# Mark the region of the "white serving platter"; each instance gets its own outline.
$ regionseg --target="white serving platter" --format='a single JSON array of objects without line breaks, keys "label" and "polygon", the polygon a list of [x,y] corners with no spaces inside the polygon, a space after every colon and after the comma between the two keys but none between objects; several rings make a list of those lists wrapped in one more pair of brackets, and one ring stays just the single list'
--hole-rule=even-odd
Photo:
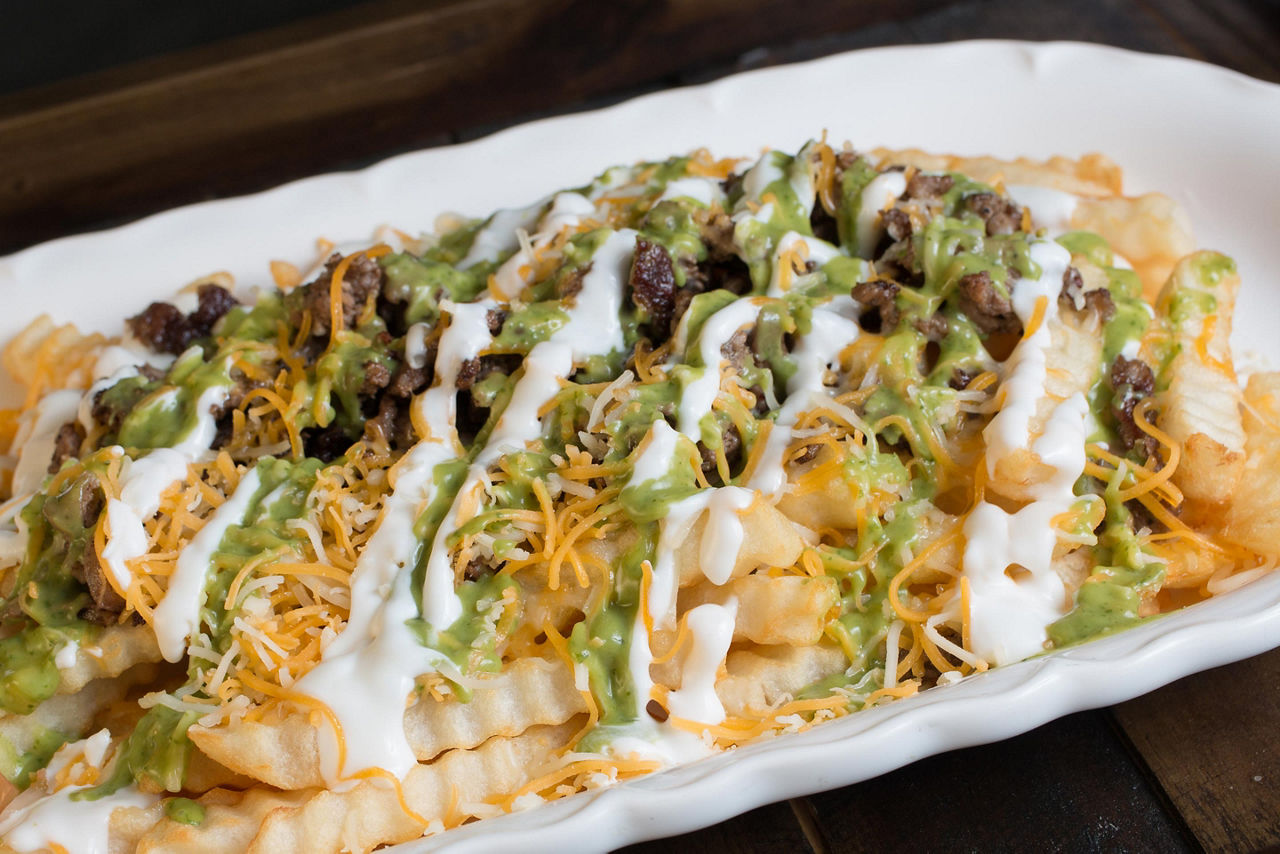
[{"label": "white serving platter", "polygon": [[[1178,199],[1190,213],[1200,245],[1235,256],[1244,280],[1234,339],[1238,358],[1280,364],[1280,341],[1271,328],[1280,313],[1280,241],[1273,236],[1280,214],[1280,87],[1194,61],[1071,43],[986,42],[859,51],[801,64],[736,75],[710,84],[651,95],[603,110],[534,122],[469,143],[401,155],[358,172],[317,176],[251,196],[180,208],[108,231],[60,239],[0,259],[0,290],[9,300],[0,322],[0,339],[7,339],[41,311],[93,330],[118,332],[121,319],[200,275],[226,269],[244,286],[269,282],[266,263],[275,258],[305,266],[315,259],[315,239],[362,240],[384,223],[411,232],[430,230],[436,215],[450,210],[472,215],[526,203],[558,188],[580,184],[609,165],[707,147],[718,155],[753,155],[766,146],[794,150],[825,128],[834,141],[1007,157],[1104,152],[1125,167],[1128,194],[1158,189]],[[868,779],[934,753],[1009,737],[1065,714],[1129,699],[1188,674],[1280,646],[1280,573],[1108,639],[996,670],[909,699],[621,785],[403,845],[396,851],[595,851],[706,826],[765,803]]]}]

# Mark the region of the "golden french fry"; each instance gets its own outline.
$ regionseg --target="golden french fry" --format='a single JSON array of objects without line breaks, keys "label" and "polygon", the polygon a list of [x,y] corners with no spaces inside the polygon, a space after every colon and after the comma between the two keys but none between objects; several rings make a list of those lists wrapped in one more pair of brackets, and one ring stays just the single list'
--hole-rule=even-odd
[{"label": "golden french fry", "polygon": [[1082,198],[1076,207],[1071,224],[1074,229],[1095,232],[1108,241],[1117,254],[1130,262],[1143,283],[1146,296],[1150,299],[1167,279],[1177,261],[1195,249],[1194,238],[1186,212],[1172,199],[1159,193],[1150,193],[1136,198]]},{"label": "golden french fry", "polygon": [[[791,567],[798,559],[804,545],[793,523],[773,506],[757,495],[750,505],[740,514],[743,535],[730,577],[739,577],[759,567]],[[675,560],[680,586],[687,586],[704,578],[700,553],[703,538],[707,528],[707,516],[704,512],[692,526],[687,537],[676,551]]]},{"label": "golden french fry", "polygon": [[845,668],[848,663],[843,651],[826,642],[804,647],[782,646],[758,646],[747,649],[731,651],[726,661],[728,675],[716,682],[716,693],[730,716],[749,716],[788,702],[802,689]]},{"label": "golden french fry", "polygon": [[1229,501],[1239,481],[1245,461],[1245,437],[1239,410],[1242,394],[1235,375],[1229,344],[1235,298],[1240,282],[1233,261],[1216,252],[1201,251],[1180,261],[1161,293],[1156,308],[1172,336],[1173,356],[1160,374],[1157,385],[1166,388],[1160,396],[1161,412],[1158,425],[1182,446],[1182,458],[1172,478],[1191,504],[1218,505]]},{"label": "golden french fry", "polygon": [[1234,491],[1224,521],[1223,534],[1229,540],[1264,555],[1280,557],[1280,479],[1275,475],[1280,469],[1280,373],[1259,373],[1250,377],[1244,392],[1243,426],[1246,436],[1246,458],[1241,478]]},{"label": "golden french fry", "polygon": [[831,612],[840,605],[838,585],[834,577],[776,576],[753,574],[735,579],[721,587],[705,582],[682,590],[679,597],[679,609],[683,612],[706,603],[723,604],[733,597],[738,601],[738,614],[734,629],[734,640],[766,644],[808,645],[819,641]]},{"label": "golden french fry", "polygon": [[1078,312],[1064,309],[1050,324],[1051,337],[1045,360],[1049,366],[1044,383],[1045,394],[1038,399],[1035,410],[1027,423],[1029,439],[1024,447],[1017,448],[996,460],[987,486],[990,490],[1009,499],[1024,501],[1032,500],[1037,487],[1053,474],[1054,470],[1039,459],[1033,448],[1036,439],[1042,435],[1053,412],[1063,401],[1077,393],[1088,394],[1101,370],[1101,335],[1097,313],[1090,311]]},{"label": "golden french fry", "polygon": [[320,791],[300,806],[269,812],[246,850],[252,854],[272,854],[283,851],[341,851],[366,852],[381,844],[407,841],[423,834],[426,822],[444,818],[461,804],[477,803],[516,790],[534,778],[535,771],[552,756],[552,752],[564,746],[577,728],[576,721],[553,727],[535,727],[514,738],[493,738],[474,750],[452,750],[430,765],[418,765],[410,771],[403,783],[403,806],[395,788],[375,779],[364,782],[345,792]]},{"label": "golden french fry", "polygon": [[[586,710],[585,701],[575,687],[572,672],[563,661],[528,658],[511,662],[501,673],[490,675],[475,687],[468,703],[452,698],[440,701],[426,694],[406,710],[404,721],[405,734],[419,761],[427,761],[452,748],[471,748],[495,736],[515,736],[532,726],[558,724]],[[193,742],[206,754],[225,766],[283,790],[323,786],[317,730],[306,713],[285,713],[277,719],[258,722],[241,721],[212,728],[194,727],[189,731]]]},{"label": "golden french fry", "polygon": [[996,158],[930,154],[917,149],[895,150],[876,148],[869,153],[881,165],[906,165],[929,171],[951,171],[960,172],[982,183],[1027,184],[1049,187],[1067,192],[1088,195],[1115,195],[1122,191],[1122,173],[1120,167],[1104,155],[1093,153],[1074,159],[1058,156],[1040,162],[1022,157],[1012,161]]}]

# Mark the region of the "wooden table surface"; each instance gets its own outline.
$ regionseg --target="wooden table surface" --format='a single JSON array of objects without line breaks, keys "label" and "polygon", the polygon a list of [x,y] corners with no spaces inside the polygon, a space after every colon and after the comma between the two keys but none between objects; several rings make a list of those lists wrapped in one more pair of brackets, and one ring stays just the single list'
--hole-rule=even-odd
[{"label": "wooden table surface", "polygon": [[[303,175],[361,166],[401,151],[469,139],[534,117],[595,107],[649,91],[861,47],[988,37],[1092,41],[1206,60],[1270,81],[1280,81],[1280,4],[1275,0],[1085,0],[1072,4],[1038,0],[854,2],[811,0],[618,0],[474,0],[322,2],[323,12],[300,18],[303,1],[266,14],[263,4],[223,0],[221,16],[200,27],[185,18],[216,7],[138,1],[135,20],[102,3],[80,8],[85,30],[120,28],[137,37],[97,62],[130,61],[34,88],[16,71],[0,84],[0,253],[79,230],[109,226],[175,205],[266,188]],[[630,847],[629,852],[693,851],[728,852],[907,850],[1249,851],[1280,847],[1280,650],[1193,676],[1113,708],[1075,714],[1005,742],[939,755],[862,784],[764,807],[702,831]],[[56,77],[66,70],[35,68],[32,58],[49,55],[39,41],[17,50],[9,65]],[[24,21],[20,32],[58,33]],[[184,50],[154,56],[175,43]]]}]

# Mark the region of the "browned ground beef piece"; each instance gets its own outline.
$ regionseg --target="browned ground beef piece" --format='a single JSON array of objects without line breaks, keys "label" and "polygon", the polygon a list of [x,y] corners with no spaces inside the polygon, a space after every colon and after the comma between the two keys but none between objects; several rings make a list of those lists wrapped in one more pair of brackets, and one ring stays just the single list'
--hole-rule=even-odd
[{"label": "browned ground beef piece", "polygon": [[196,309],[188,315],[187,321],[190,329],[196,338],[209,336],[216,322],[239,303],[226,289],[214,284],[202,284],[197,289],[198,304]]},{"label": "browned ground beef piece", "polygon": [[1115,304],[1107,288],[1097,288],[1088,291],[1084,291],[1085,283],[1078,269],[1072,266],[1067,268],[1063,276],[1063,283],[1059,298],[1063,302],[1074,308],[1082,301],[1084,310],[1091,310],[1097,313],[1102,323],[1107,321],[1115,314]]},{"label": "browned ground beef piece", "polygon": [[1001,294],[987,271],[964,275],[959,281],[958,288],[961,309],[982,333],[989,335],[999,333],[1015,333],[1021,330],[1021,323],[1014,312],[1010,300]]},{"label": "browned ground beef piece", "polygon": [[1062,279],[1062,286],[1058,300],[1075,305],[1077,300],[1082,297],[1084,289],[1084,280],[1078,269],[1073,266],[1069,266],[1064,273]]},{"label": "browned ground beef piece", "polygon": [[130,329],[137,338],[156,351],[177,355],[186,350],[195,340],[206,337],[210,334],[215,323],[239,302],[228,291],[215,284],[203,284],[197,290],[198,306],[190,315],[183,315],[181,311],[171,304],[160,302],[151,303],[145,311],[127,320]]},{"label": "browned ground beef piece", "polygon": [[459,367],[456,377],[456,387],[460,390],[465,390],[470,389],[480,375],[481,363],[479,358],[471,358],[464,361]]},{"label": "browned ground beef piece", "polygon": [[[725,456],[731,470],[735,467],[740,459],[742,451],[742,440],[735,425],[729,425],[722,433],[722,440]],[[699,440],[697,447],[701,457],[701,468],[705,476],[709,478],[717,473],[716,452]]]},{"label": "browned ground beef piece", "polygon": [[331,424],[324,428],[308,428],[301,431],[304,452],[305,456],[319,459],[325,462],[330,462],[345,453],[354,442],[338,424]]},{"label": "browned ground beef piece", "polygon": [[955,390],[962,390],[968,387],[976,375],[968,369],[961,367],[956,367],[951,378],[948,382],[948,385]]},{"label": "browned ground beef piece", "polygon": [[59,470],[65,460],[78,456],[81,444],[85,436],[84,431],[78,422],[73,421],[62,425],[56,436],[53,454],[48,469],[48,473],[53,474]]},{"label": "browned ground beef piece", "polygon": [[1101,322],[1105,323],[1113,317],[1116,309],[1115,304],[1108,289],[1104,288],[1099,288],[1084,293],[1086,309],[1091,309],[1097,313]]},{"label": "browned ground beef piece", "polygon": [[373,443],[384,441],[394,450],[405,450],[414,444],[415,438],[407,401],[384,396],[380,402],[377,416],[366,420],[364,434],[367,441]]},{"label": "browned ground beef piece", "polygon": [[392,376],[390,369],[378,362],[370,361],[364,367],[365,379],[359,393],[363,395],[371,395],[388,386]]},{"label": "browned ground beef piece", "polygon": [[949,330],[949,324],[945,315],[937,312],[927,317],[918,317],[913,322],[914,328],[926,337],[929,341],[940,342],[947,334]]},{"label": "browned ground beef piece", "polygon": [[[76,555],[68,570],[73,578],[85,584],[93,604],[81,610],[79,616],[88,621],[103,626],[115,624],[125,607],[125,603],[110,583],[93,547],[89,546]],[[84,475],[77,484],[80,522],[83,529],[90,529],[97,524],[105,503],[105,498],[97,479],[92,475]],[[50,504],[46,504],[44,516],[55,529],[59,527]]]},{"label": "browned ground beef piece", "polygon": [[701,240],[707,245],[709,255],[712,260],[719,260],[736,256],[736,247],[733,241],[734,223],[727,213],[721,210],[711,212],[695,214],[699,224]]},{"label": "browned ground beef piece", "polygon": [[851,290],[852,297],[868,309],[860,323],[869,331],[887,334],[897,327],[900,316],[896,303],[896,298],[899,288],[895,282],[881,279],[858,283]]},{"label": "browned ground beef piece", "polygon": [[[361,254],[354,257],[346,270],[341,283],[342,311],[343,324],[348,328],[355,324],[370,297],[380,292],[384,275],[381,267],[376,260]],[[330,320],[330,288],[332,276],[342,259],[341,253],[334,253],[326,262],[324,268],[316,279],[304,286],[304,300],[302,310],[291,315],[290,322],[296,327],[301,321],[301,311],[311,314],[311,336],[323,336],[329,334]]]},{"label": "browned ground beef piece", "polygon": [[740,329],[731,336],[720,348],[722,356],[730,362],[736,370],[741,370],[746,367],[755,365],[755,357],[751,347],[750,339],[751,335],[749,329]]},{"label": "browned ground beef piece", "polygon": [[1121,355],[1113,362],[1108,379],[1113,391],[1111,411],[1116,421],[1118,435],[1125,450],[1137,449],[1149,458],[1155,455],[1158,445],[1155,439],[1140,429],[1135,422],[1133,411],[1137,403],[1154,392],[1154,375],[1150,366],[1138,359],[1130,360]]},{"label": "browned ground beef piece", "polygon": [[406,363],[402,363],[396,372],[388,388],[388,394],[397,398],[408,398],[426,388],[431,378],[431,373],[426,367],[418,368],[411,367]]},{"label": "browned ground beef piece", "polygon": [[882,215],[882,220],[887,233],[893,241],[900,241],[910,236],[912,232],[912,225],[910,217],[905,211],[895,207],[884,211]]},{"label": "browned ground beef piece", "polygon": [[1022,209],[1017,204],[994,193],[978,193],[965,198],[965,206],[985,221],[987,235],[1011,234],[1020,229],[1022,218]]},{"label": "browned ground beef piece", "polygon": [[908,182],[906,190],[906,195],[911,198],[920,199],[933,199],[941,197],[951,190],[954,184],[954,179],[949,175],[932,175],[916,172]]},{"label": "browned ground beef piece", "polygon": [[128,319],[127,323],[133,335],[153,350],[160,353],[179,354],[186,349],[187,335],[186,319],[180,310],[168,303],[160,302],[153,302],[141,313]]},{"label": "browned ground beef piece", "polygon": [[662,245],[639,238],[636,243],[629,282],[634,303],[648,312],[653,328],[660,330],[669,329],[672,315],[674,311],[676,287],[674,269],[670,255]]},{"label": "browned ground beef piece", "polygon": [[499,308],[495,308],[489,310],[486,314],[486,324],[491,335],[496,336],[501,332],[508,314],[507,310]]},{"label": "browned ground beef piece", "polygon": [[586,266],[573,269],[562,276],[557,284],[557,298],[566,301],[573,301],[582,290],[585,276],[589,273],[592,266],[589,262]]}]

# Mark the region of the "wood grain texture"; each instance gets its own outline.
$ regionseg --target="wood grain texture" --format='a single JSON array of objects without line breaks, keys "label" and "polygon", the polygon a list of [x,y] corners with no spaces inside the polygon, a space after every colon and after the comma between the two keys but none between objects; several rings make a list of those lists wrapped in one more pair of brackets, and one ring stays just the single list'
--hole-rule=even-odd
[{"label": "wood grain texture", "polygon": [[48,235],[52,228],[65,233],[110,216],[128,217],[207,197],[255,190],[297,177],[447,140],[450,132],[554,107],[559,109],[619,88],[650,85],[695,64],[722,61],[755,45],[860,25],[938,4],[922,0],[895,4],[810,0],[621,0],[607,4],[584,0],[385,0],[271,31],[0,99],[0,161],[6,165],[0,188],[0,234],[9,248]]},{"label": "wood grain texture", "polygon": [[1132,761],[1102,711],[1076,714],[1007,741],[943,754],[864,783],[811,797],[831,852],[882,852],[888,839],[897,851],[1089,851],[1174,852],[1196,850],[1195,842],[1187,838],[1177,820],[1167,815],[1139,766]]},{"label": "wood grain texture", "polygon": [[1187,678],[1114,708],[1114,716],[1192,832],[1207,851],[1253,851],[1280,846],[1280,687],[1280,649]]},{"label": "wood grain texture", "polygon": [[815,852],[790,806],[784,802],[762,807],[716,825],[674,838],[641,843],[619,849],[620,854],[667,854],[672,851],[687,852],[716,852],[720,854],[754,854],[758,852],[785,852],[797,854],[824,854],[820,851]]}]

